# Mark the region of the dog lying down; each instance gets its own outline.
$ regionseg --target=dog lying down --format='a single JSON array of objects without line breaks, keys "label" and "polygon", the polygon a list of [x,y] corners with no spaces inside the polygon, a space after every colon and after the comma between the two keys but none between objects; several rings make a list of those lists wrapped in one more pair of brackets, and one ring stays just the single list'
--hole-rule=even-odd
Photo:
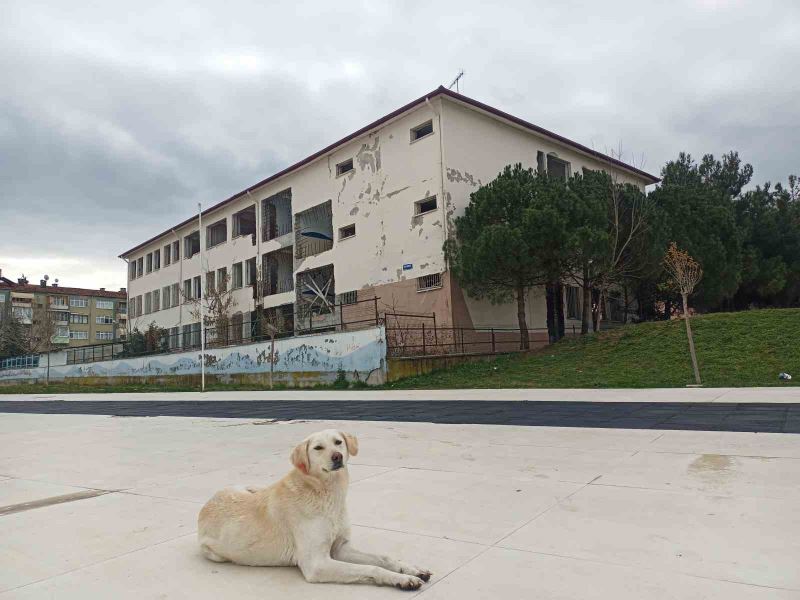
[{"label": "dog lying down", "polygon": [[292,451],[291,459],[294,469],[278,482],[268,487],[229,488],[218,492],[203,506],[198,519],[198,540],[204,556],[213,561],[255,566],[298,566],[307,582],[366,583],[380,585],[392,585],[405,590],[416,590],[431,577],[431,572],[388,557],[361,552],[352,546],[346,504],[349,479],[347,464],[349,457],[358,454],[358,441],[354,436],[334,430],[325,430],[309,436]]}]

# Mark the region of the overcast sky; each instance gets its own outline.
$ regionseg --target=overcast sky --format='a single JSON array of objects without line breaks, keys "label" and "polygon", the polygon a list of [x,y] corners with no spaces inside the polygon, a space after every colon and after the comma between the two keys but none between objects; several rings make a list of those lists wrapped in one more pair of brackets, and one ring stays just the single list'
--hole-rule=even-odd
[{"label": "overcast sky", "polygon": [[0,21],[0,269],[13,280],[23,273],[36,282],[45,272],[65,285],[112,288],[125,286],[125,268],[116,255],[191,215],[198,201],[208,207],[452,79],[460,68],[466,69],[461,92],[602,151],[621,147],[626,159],[655,174],[682,149],[698,156],[735,149],[755,167],[755,180],[779,181],[800,170],[800,3],[796,1],[691,0],[667,2],[482,2],[471,8],[468,2],[285,2],[114,2],[3,0]]}]

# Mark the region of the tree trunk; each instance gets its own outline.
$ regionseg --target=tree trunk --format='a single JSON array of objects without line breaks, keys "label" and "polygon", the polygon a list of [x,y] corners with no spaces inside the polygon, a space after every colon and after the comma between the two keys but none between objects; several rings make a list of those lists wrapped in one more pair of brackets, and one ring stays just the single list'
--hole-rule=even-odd
[{"label": "tree trunk", "polygon": [[598,331],[599,323],[598,316],[600,309],[600,298],[599,294],[597,290],[591,290],[592,306],[592,323],[593,331],[596,332]]},{"label": "tree trunk", "polygon": [[696,356],[695,349],[688,310],[688,294],[682,294],[682,300],[684,317],[689,345],[690,352],[694,374],[696,384],[701,386],[701,382],[698,364]]},{"label": "tree trunk", "polygon": [[565,335],[565,322],[564,299],[564,287],[560,281],[556,281],[555,286],[555,293],[554,298],[556,311],[557,339],[562,339]]},{"label": "tree trunk", "polygon": [[530,348],[529,337],[525,313],[525,286],[519,285],[516,291],[517,300],[518,320],[520,335],[520,350],[527,350]]},{"label": "tree trunk", "polygon": [[548,334],[548,339],[551,344],[557,341],[558,337],[556,320],[555,297],[555,289],[553,283],[548,283],[545,288],[546,294],[546,319]]},{"label": "tree trunk", "polygon": [[670,320],[672,308],[670,299],[666,299],[664,303],[664,320]]},{"label": "tree trunk", "polygon": [[589,333],[589,325],[592,319],[591,312],[591,290],[588,273],[588,265],[584,265],[583,270],[583,275],[582,288],[583,294],[582,303],[583,305],[581,325],[581,334],[585,335]]},{"label": "tree trunk", "polygon": [[627,284],[623,286],[624,303],[623,318],[623,324],[627,324],[628,320],[628,316],[629,304],[630,300],[629,297],[629,290]]}]

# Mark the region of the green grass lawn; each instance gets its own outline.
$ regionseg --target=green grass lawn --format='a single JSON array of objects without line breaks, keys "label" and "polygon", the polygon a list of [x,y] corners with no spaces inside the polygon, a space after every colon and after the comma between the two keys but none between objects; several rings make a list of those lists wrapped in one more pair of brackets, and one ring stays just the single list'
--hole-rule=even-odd
[{"label": "green grass lawn", "polygon": [[[522,355],[507,355],[491,361],[470,363],[388,384],[386,389],[497,388],[613,388],[679,387],[694,383],[684,322],[677,320],[626,326],[584,338],[570,338],[538,351]],[[731,313],[721,313],[693,317],[692,324],[701,377],[705,387],[797,385],[800,380],[800,309],[770,309]],[[786,383],[777,377],[783,370],[796,378]]]}]

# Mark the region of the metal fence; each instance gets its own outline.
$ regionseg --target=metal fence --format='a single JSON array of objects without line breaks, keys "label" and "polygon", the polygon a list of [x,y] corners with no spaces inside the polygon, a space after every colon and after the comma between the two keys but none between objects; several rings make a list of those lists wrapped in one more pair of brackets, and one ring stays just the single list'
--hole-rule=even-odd
[{"label": "metal fence", "polygon": [[[291,318],[270,319],[265,316],[260,319],[236,322],[234,318],[226,327],[206,327],[204,331],[205,339],[205,348],[209,349],[261,342],[270,339],[274,333],[275,339],[330,332],[354,331],[380,325],[382,321],[378,311],[378,297],[355,302],[331,305],[327,312],[321,310],[308,314],[302,323]],[[67,364],[78,364],[202,349],[200,323],[195,323],[168,330],[162,330],[155,336],[146,331],[138,334],[125,341],[67,349]],[[268,324],[276,328],[273,332]]]},{"label": "metal fence", "polygon": [[[519,329],[505,328],[438,327],[433,324],[429,325],[425,323],[402,326],[392,326],[387,318],[386,332],[387,344],[387,357],[438,356],[461,354],[487,354],[520,351],[521,334]],[[532,346],[536,344],[533,337],[537,330],[528,329],[529,339]]]}]

